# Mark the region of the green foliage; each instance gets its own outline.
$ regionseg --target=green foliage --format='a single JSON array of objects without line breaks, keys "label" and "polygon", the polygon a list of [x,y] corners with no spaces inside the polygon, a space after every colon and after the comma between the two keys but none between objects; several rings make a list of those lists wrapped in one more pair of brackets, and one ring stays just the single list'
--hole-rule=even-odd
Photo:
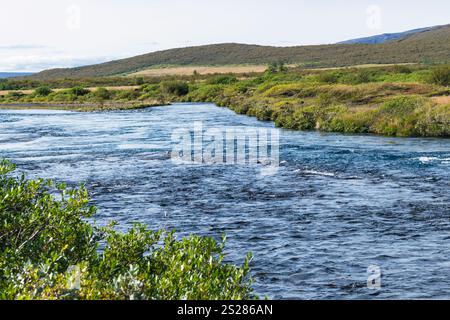
[{"label": "green foliage", "polygon": [[20,92],[9,92],[5,97],[7,101],[14,101],[12,102],[18,101],[26,95]]},{"label": "green foliage", "polygon": [[[51,102],[93,106],[88,110],[103,109],[107,102],[115,102],[113,109],[128,103],[148,104],[163,103],[169,101],[190,102],[213,102],[220,106],[226,106],[238,113],[257,117],[258,119],[274,121],[277,126],[293,129],[329,131],[355,133],[371,133],[404,136],[447,136],[450,121],[448,113],[449,105],[441,105],[450,93],[450,88],[443,87],[449,74],[446,66],[433,67],[416,65],[382,66],[359,67],[321,70],[310,70],[302,68],[292,68],[285,70],[283,65],[273,64],[272,71],[257,75],[241,75],[239,79],[234,75],[202,75],[161,78],[146,78],[145,83],[138,88],[119,88],[115,90],[98,89],[84,95],[79,95],[73,89],[53,92],[44,97],[16,92],[0,96],[0,102],[15,103]],[[77,80],[78,87],[88,83],[100,82],[107,83],[109,78]],[[68,81],[49,81],[48,87]],[[30,85],[43,84],[42,82],[26,82]]]},{"label": "green foliage", "polygon": [[444,66],[440,66],[433,69],[429,81],[434,84],[444,86],[450,86],[450,65],[442,65]]},{"label": "green foliage", "polygon": [[269,74],[273,74],[285,72],[288,70],[284,62],[273,62],[269,64],[266,72]]},{"label": "green foliage", "polygon": [[340,77],[340,82],[346,84],[351,84],[353,85],[365,83],[372,82],[374,81],[377,73],[377,71],[373,69],[358,69],[343,73]]},{"label": "green foliage", "polygon": [[12,81],[8,79],[0,79],[0,90],[17,90],[21,88],[16,84],[12,83]]},{"label": "green foliage", "polygon": [[393,74],[394,73],[404,74],[408,74],[412,73],[412,70],[410,66],[404,65],[395,65],[390,68]]},{"label": "green foliage", "polygon": [[135,84],[139,86],[144,84],[145,81],[143,77],[137,77],[135,80]]},{"label": "green foliage", "polygon": [[339,79],[339,74],[336,72],[321,72],[317,77],[317,79],[319,82],[331,84],[338,83]]},{"label": "green foliage", "polygon": [[224,85],[212,85],[204,84],[206,85],[202,85],[194,90],[191,91],[188,97],[192,101],[214,102],[215,102],[218,97],[223,94],[224,89]]},{"label": "green foliage", "polygon": [[2,160],[0,169],[0,299],[247,299],[253,297],[248,275],[250,256],[246,258],[243,266],[239,267],[223,263],[223,251],[225,240],[220,243],[211,238],[194,236],[177,241],[174,234],[163,231],[152,232],[142,225],[135,225],[126,233],[117,232],[112,226],[98,228],[85,221],[95,215],[95,208],[89,205],[88,191],[83,187],[69,189],[64,184],[56,185],[51,181],[41,180],[28,180],[24,177],[17,178],[12,164]]},{"label": "green foliage", "polygon": [[419,114],[414,111],[426,103],[423,98],[412,96],[399,96],[401,97],[396,97],[386,102],[376,111],[374,120],[371,126],[372,131],[383,135],[406,136],[413,136],[417,135],[416,129],[415,129]]},{"label": "green foliage", "polygon": [[93,93],[96,98],[100,100],[107,100],[111,98],[111,92],[110,92],[105,88],[100,87]]},{"label": "green foliage", "polygon": [[183,96],[189,93],[189,87],[187,83],[186,82],[178,81],[165,81],[161,83],[161,88],[163,93],[170,95],[181,96]]},{"label": "green foliage", "polygon": [[231,74],[227,75],[220,75],[212,77],[208,79],[207,80],[207,84],[219,84],[227,85],[232,84],[237,82],[237,80],[236,76],[235,76]]},{"label": "green foliage", "polygon": [[89,94],[90,92],[89,90],[84,88],[80,86],[78,86],[70,89],[69,92],[75,96],[83,96]]},{"label": "green foliage", "polygon": [[52,93],[52,90],[48,87],[43,86],[45,87],[40,87],[35,90],[34,93],[35,96],[44,97],[45,97]]}]

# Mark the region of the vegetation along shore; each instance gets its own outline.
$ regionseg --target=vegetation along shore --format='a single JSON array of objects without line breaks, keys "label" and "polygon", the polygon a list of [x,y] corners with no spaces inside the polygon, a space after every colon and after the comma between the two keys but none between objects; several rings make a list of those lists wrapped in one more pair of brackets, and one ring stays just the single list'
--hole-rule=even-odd
[{"label": "vegetation along shore", "polygon": [[[142,77],[132,78],[127,77],[63,80],[12,79],[0,81],[0,105],[13,108],[47,107],[81,111],[111,110],[139,108],[176,102],[212,102],[229,108],[238,113],[256,117],[260,120],[273,121],[280,128],[361,134],[368,133],[395,136],[450,137],[450,66],[398,65],[391,66],[326,69],[306,69],[299,67],[287,67],[280,63],[270,65],[264,73],[200,75],[194,72],[191,76]],[[113,81],[117,87],[111,86]]]}]

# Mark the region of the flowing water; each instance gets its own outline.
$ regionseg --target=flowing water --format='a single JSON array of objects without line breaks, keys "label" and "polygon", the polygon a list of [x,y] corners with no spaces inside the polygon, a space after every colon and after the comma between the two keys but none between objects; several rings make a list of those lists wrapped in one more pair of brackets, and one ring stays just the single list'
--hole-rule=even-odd
[{"label": "flowing water", "polygon": [[[87,113],[28,110],[24,111],[0,110],[0,157],[10,159],[31,177],[47,177],[73,184],[86,183],[92,194],[93,203],[99,208],[97,220],[100,224],[116,219],[124,230],[134,222],[143,222],[154,228],[175,228],[179,237],[192,233],[218,237],[227,234],[227,261],[241,264],[248,250],[253,252],[252,273],[256,293],[272,298],[323,299],[450,298],[450,139],[411,139],[331,134],[280,130],[280,168],[275,175],[261,175],[259,165],[176,165],[171,160],[171,133],[181,127],[191,128],[194,121],[202,121],[204,128],[234,126],[274,128],[272,124],[258,121],[209,104],[182,104],[134,111]],[[368,269],[372,264],[381,268],[381,290],[367,289]]]}]

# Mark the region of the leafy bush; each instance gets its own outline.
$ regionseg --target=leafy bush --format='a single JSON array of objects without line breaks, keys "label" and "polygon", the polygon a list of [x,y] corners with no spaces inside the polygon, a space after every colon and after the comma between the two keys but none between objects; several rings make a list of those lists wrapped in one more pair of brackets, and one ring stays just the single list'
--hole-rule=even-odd
[{"label": "leafy bush", "polygon": [[268,74],[272,74],[285,72],[289,69],[285,66],[284,62],[273,62],[269,64],[266,73]]},{"label": "leafy bush", "polygon": [[332,84],[337,83],[338,83],[339,79],[339,74],[336,72],[322,72],[318,74],[317,79],[319,82]]},{"label": "leafy bush", "polygon": [[392,73],[397,74],[397,73],[402,74],[408,74],[412,73],[412,68],[406,65],[395,65],[390,68],[390,71],[391,69]]},{"label": "leafy bush", "polygon": [[144,84],[144,82],[145,82],[143,77],[137,77],[135,80],[136,85],[137,85],[139,86]]},{"label": "leafy bush", "polygon": [[376,80],[375,77],[377,72],[376,70],[366,69],[355,69],[357,70],[352,70],[341,75],[340,80],[341,83],[354,85],[359,84],[371,82]]},{"label": "leafy bush", "polygon": [[94,93],[94,95],[97,99],[102,100],[107,100],[111,98],[111,92],[110,92],[105,88],[99,87],[101,88],[97,88],[97,89]]},{"label": "leafy bush", "polygon": [[152,232],[142,225],[135,225],[126,233],[119,233],[111,226],[98,228],[85,221],[95,215],[95,208],[89,205],[88,191],[82,186],[72,189],[44,180],[27,180],[24,176],[17,178],[12,163],[1,161],[0,169],[0,299],[245,299],[253,297],[248,276],[250,255],[246,259],[243,266],[239,267],[223,263],[224,238],[221,244],[211,238],[194,236],[177,241],[172,233],[162,231]]},{"label": "leafy bush", "polygon": [[47,96],[52,93],[52,91],[49,87],[43,86],[38,88],[34,91],[34,95],[37,96],[43,97]]},{"label": "leafy bush", "polygon": [[433,84],[444,86],[450,86],[450,65],[445,65],[447,66],[440,66],[434,69],[431,74],[430,77],[430,82]]},{"label": "leafy bush", "polygon": [[8,100],[14,101],[18,101],[19,100],[25,96],[25,94],[21,92],[10,92],[4,97]]},{"label": "leafy bush", "polygon": [[193,91],[189,94],[189,98],[193,101],[212,102],[216,101],[216,100],[219,96],[223,94],[224,89],[224,85],[201,85],[197,90]]},{"label": "leafy bush", "polygon": [[136,99],[140,96],[140,92],[136,90],[119,90],[121,91],[117,91],[115,98],[119,100],[127,100],[127,101]]},{"label": "leafy bush", "polygon": [[69,90],[70,93],[76,96],[82,96],[86,95],[91,92],[89,90],[79,86],[75,87],[74,87]]},{"label": "leafy bush", "polygon": [[398,136],[413,136],[417,135],[416,124],[418,120],[419,114],[414,111],[425,104],[425,100],[419,97],[399,96],[401,97],[396,97],[386,102],[377,110],[375,119],[371,127],[372,131],[379,134]]},{"label": "leafy bush", "polygon": [[219,75],[208,79],[207,82],[209,84],[219,84],[228,85],[237,82],[237,78],[234,75],[230,74],[228,75]]},{"label": "leafy bush", "polygon": [[189,87],[187,83],[182,81],[166,81],[161,83],[161,87],[163,92],[170,95],[181,96],[183,96],[189,93]]}]

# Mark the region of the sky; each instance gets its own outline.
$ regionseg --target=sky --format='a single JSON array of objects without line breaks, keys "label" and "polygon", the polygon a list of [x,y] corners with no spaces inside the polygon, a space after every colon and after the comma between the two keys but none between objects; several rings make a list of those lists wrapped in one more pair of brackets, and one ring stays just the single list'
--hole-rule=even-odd
[{"label": "sky", "polygon": [[324,44],[383,33],[398,32],[421,27],[450,24],[450,0],[408,1],[404,0],[204,0],[27,0],[0,0],[0,72],[32,72],[57,67],[68,67],[91,64],[171,48],[227,42],[283,46]]}]

